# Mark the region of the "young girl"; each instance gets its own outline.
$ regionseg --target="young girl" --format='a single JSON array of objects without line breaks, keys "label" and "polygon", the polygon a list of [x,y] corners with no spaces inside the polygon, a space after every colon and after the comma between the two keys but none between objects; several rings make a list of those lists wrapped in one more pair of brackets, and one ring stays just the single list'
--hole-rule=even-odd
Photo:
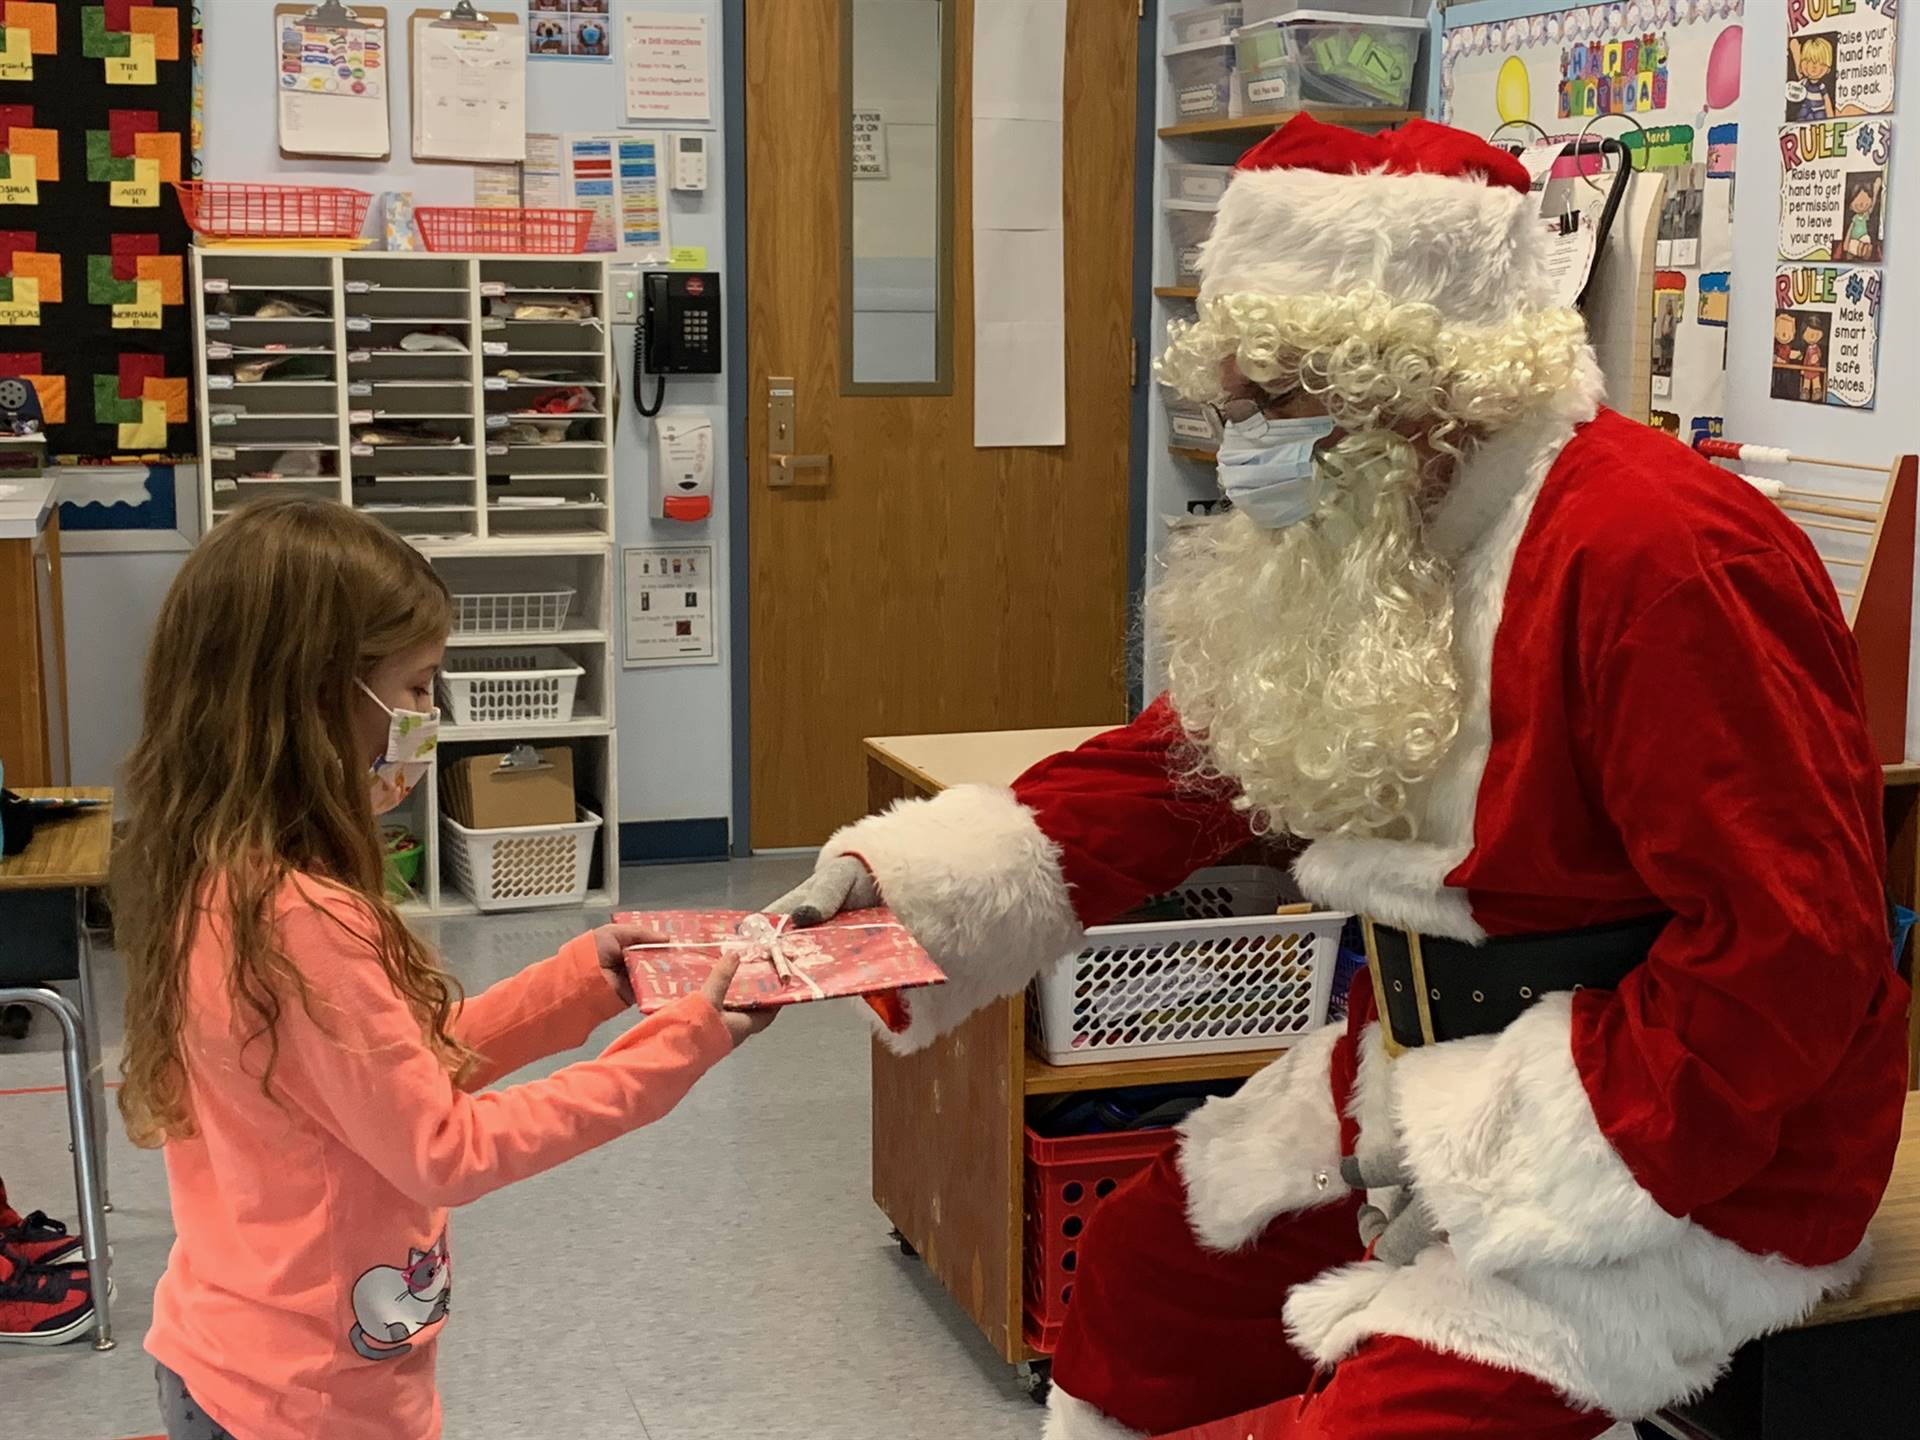
[{"label": "young girl", "polygon": [[767,1021],[718,1010],[726,977],[625,1033],[599,1056],[535,1082],[481,1094],[483,1087],[535,1060],[577,1045],[630,1002],[620,956],[641,934],[609,926],[465,1001],[385,897],[369,765],[414,779],[429,761],[434,681],[450,626],[449,594],[427,562],[379,525],[333,502],[291,501],[249,506],[214,530],[184,566],[159,613],[145,678],[143,733],[126,774],[131,814],[115,877],[116,918],[131,973],[121,1110],[137,1143],[164,1146],[177,1239],[157,1292],[147,1348],[158,1362],[162,1404],[172,1438],[325,1436],[332,1440],[426,1440],[441,1433],[433,1362],[452,1293],[447,1210],[561,1163],[665,1115],[704,1073]]}]

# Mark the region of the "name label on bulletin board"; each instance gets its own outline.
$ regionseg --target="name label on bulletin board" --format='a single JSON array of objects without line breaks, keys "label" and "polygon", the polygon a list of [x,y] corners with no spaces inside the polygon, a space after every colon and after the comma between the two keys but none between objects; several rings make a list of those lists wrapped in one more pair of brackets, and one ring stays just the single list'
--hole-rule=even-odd
[{"label": "name label on bulletin board", "polygon": [[701,270],[707,269],[707,248],[697,246],[675,246],[671,253],[671,267],[678,269]]}]

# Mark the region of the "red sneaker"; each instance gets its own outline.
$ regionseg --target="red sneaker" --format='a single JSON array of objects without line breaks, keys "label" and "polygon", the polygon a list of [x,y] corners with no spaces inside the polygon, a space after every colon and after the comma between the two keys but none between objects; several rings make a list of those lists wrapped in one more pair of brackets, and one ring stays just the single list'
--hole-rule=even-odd
[{"label": "red sneaker", "polygon": [[37,1210],[10,1223],[0,1214],[0,1249],[30,1265],[51,1264],[77,1255],[84,1250],[83,1238],[69,1234],[66,1225]]},{"label": "red sneaker", "polygon": [[95,1324],[90,1276],[85,1266],[29,1266],[0,1254],[0,1341],[49,1346],[64,1344],[83,1334]]}]

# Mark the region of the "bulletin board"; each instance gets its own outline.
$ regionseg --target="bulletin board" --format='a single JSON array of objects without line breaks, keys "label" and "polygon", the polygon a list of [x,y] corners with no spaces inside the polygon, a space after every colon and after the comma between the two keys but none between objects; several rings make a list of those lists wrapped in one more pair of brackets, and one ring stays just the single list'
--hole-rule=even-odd
[{"label": "bulletin board", "polygon": [[[1651,422],[1684,440],[1721,435],[1725,410],[1728,319],[1732,284],[1733,194],[1745,0],[1702,0],[1688,5],[1652,0],[1568,5],[1542,0],[1538,15],[1454,26],[1445,33],[1440,74],[1444,113],[1451,123],[1484,135],[1509,122],[1529,121],[1553,138],[1576,139],[1582,132],[1618,138],[1633,152],[1636,168],[1667,171],[1652,295],[1622,295],[1617,303],[1652,306]],[[1506,136],[1529,139],[1517,125]]]},{"label": "bulletin board", "polygon": [[190,234],[168,182],[190,178],[195,171],[196,75],[200,50],[199,8],[189,0],[104,0],[101,4],[0,0],[0,298],[0,375],[29,377],[40,395],[51,457],[98,461],[114,456],[191,457],[196,440],[191,411],[191,335],[185,279]]}]

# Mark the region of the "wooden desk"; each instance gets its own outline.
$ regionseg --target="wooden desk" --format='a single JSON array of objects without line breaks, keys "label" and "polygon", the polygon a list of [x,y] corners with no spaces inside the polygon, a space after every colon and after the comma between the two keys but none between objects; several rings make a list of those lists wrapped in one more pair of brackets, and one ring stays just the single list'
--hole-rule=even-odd
[{"label": "wooden desk", "polygon": [[[1263,1068],[1281,1052],[1272,1050],[1168,1059],[1125,1060],[1079,1066],[1052,1066],[1027,1051],[1024,995],[982,1009],[959,1029],[919,1054],[899,1058],[875,1041],[872,1062],[873,1195],[881,1210],[1007,1361],[1016,1365],[1038,1357],[1024,1339],[1024,1126],[1027,1096],[1150,1084],[1244,1078]],[[867,741],[870,810],[963,783],[1009,784],[1034,763],[1112,727],[1098,726],[1048,730],[871,739]]]},{"label": "wooden desk", "polygon": [[[1889,852],[1889,888],[1894,901],[1910,910],[1920,911],[1920,762],[1886,766],[1883,804]],[[1916,997],[1909,1014],[1909,1083],[1912,1088],[1920,1089],[1920,997]],[[1920,954],[1920,924],[1909,937],[1905,953],[1900,959],[1900,969],[1911,985],[1916,979],[1916,956]]]},{"label": "wooden desk", "polygon": [[0,759],[13,786],[60,784],[70,778],[59,527],[52,477],[0,480],[0,676]]},{"label": "wooden desk", "polygon": [[112,789],[99,787],[61,787],[53,788],[15,788],[25,798],[73,798],[96,799],[105,802],[94,811],[47,823],[37,829],[32,843],[22,854],[0,859],[0,892],[90,888],[107,884],[113,837]]}]

